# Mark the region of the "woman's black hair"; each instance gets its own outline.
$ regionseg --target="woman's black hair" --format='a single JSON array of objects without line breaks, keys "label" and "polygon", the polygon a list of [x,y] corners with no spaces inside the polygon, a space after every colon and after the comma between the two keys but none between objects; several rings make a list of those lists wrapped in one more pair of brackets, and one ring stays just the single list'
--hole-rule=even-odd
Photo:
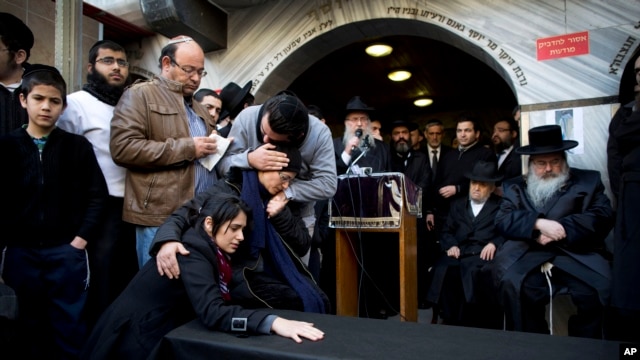
[{"label": "woman's black hair", "polygon": [[199,209],[190,209],[189,219],[196,220],[190,222],[200,229],[206,217],[211,216],[214,224],[212,232],[215,235],[221,225],[233,219],[243,212],[247,215],[247,220],[251,219],[251,208],[239,197],[235,195],[223,193],[219,193],[212,196],[208,197]]}]

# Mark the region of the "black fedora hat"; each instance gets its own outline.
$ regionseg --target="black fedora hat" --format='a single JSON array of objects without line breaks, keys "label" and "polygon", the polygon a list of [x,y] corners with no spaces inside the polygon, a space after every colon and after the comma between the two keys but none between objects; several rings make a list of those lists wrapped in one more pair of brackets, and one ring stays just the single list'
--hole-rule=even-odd
[{"label": "black fedora hat", "polygon": [[371,114],[375,109],[371,107],[370,107],[362,100],[360,96],[353,96],[355,97],[351,98],[347,104],[346,109],[345,115],[349,114],[349,113],[358,111],[363,112],[365,112]]},{"label": "black fedora hat", "polygon": [[475,181],[492,182],[496,182],[502,180],[503,176],[498,174],[497,164],[494,162],[489,162],[480,160],[473,165],[472,171],[464,174],[465,177],[471,180]]},{"label": "black fedora hat", "polygon": [[228,83],[220,92],[220,97],[222,101],[222,110],[220,115],[220,119],[224,119],[229,116],[234,119],[240,112],[243,109],[244,99],[248,96],[252,86],[252,81],[249,81],[242,89],[239,85],[233,82]]},{"label": "black fedora hat", "polygon": [[573,140],[563,140],[561,127],[558,125],[544,125],[542,126],[534,127],[528,131],[529,137],[529,145],[523,146],[515,150],[517,154],[532,155],[546,154],[568,150],[578,146],[578,142]]},{"label": "black fedora hat", "polygon": [[397,120],[392,123],[390,127],[393,132],[393,128],[400,127],[407,127],[408,131],[410,132],[416,130],[419,128],[417,124],[413,122],[402,120]]}]

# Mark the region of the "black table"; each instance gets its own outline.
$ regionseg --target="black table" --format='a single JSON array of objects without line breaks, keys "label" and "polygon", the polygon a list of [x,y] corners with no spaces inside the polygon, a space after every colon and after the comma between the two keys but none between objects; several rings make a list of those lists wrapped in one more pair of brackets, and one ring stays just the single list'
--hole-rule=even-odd
[{"label": "black table", "polygon": [[234,334],[207,330],[196,320],[180,327],[167,334],[152,355],[152,359],[336,359],[447,359],[493,359],[525,360],[532,359],[548,360],[563,359],[600,359],[605,360],[618,359],[619,342],[494,330],[405,322],[281,311],[273,311],[286,318],[309,321],[325,332],[325,338],[319,342],[305,341],[301,344],[276,335],[240,337]]}]

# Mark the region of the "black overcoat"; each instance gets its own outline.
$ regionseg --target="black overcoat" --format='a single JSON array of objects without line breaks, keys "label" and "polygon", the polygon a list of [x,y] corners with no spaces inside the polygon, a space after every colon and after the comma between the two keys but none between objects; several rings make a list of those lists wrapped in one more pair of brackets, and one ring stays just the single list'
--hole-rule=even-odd
[{"label": "black overcoat", "polygon": [[609,129],[608,154],[608,163],[611,186],[617,199],[617,214],[614,237],[613,280],[611,305],[618,308],[640,310],[640,288],[637,283],[640,276],[640,223],[639,219],[640,209],[640,111],[631,112],[631,107],[627,106],[620,109],[613,118]]},{"label": "black overcoat", "polygon": [[[388,144],[385,143],[375,138],[375,147],[369,148],[364,156],[357,161],[357,165],[361,168],[366,167],[371,167],[374,173],[386,172],[390,171],[390,154]],[[341,155],[344,150],[344,144],[341,138],[334,138],[333,140],[336,163],[337,175],[345,174],[354,161],[362,154],[362,150],[359,147],[352,151],[351,164],[345,164],[342,159]]]},{"label": "black overcoat", "polygon": [[[148,261],[132,280],[124,291],[102,315],[85,346],[82,357],[88,359],[145,359],[162,337],[171,330],[197,317],[209,329],[223,331],[231,331],[232,318],[246,318],[248,332],[256,332],[260,324],[269,314],[268,310],[247,309],[227,303],[223,300],[218,281],[219,273],[215,244],[196,228],[189,228],[182,237],[182,243],[190,252],[189,256],[177,256],[181,272],[179,279],[171,279],[158,274],[155,259]],[[230,286],[232,293],[235,285],[232,281]]]},{"label": "black overcoat", "polygon": [[[504,194],[500,209],[495,219],[497,228],[506,240],[492,263],[485,266],[485,270],[490,271],[495,285],[499,288],[502,305],[511,307],[515,322],[514,326],[517,331],[521,328],[520,317],[520,287],[525,276],[532,271],[539,271],[541,265],[548,261],[595,288],[598,292],[602,304],[607,304],[610,296],[610,285],[611,277],[610,264],[601,254],[604,250],[604,239],[613,226],[613,214],[610,202],[604,192],[604,186],[600,178],[600,173],[592,170],[571,169],[566,185],[548,202],[543,210],[537,210],[526,196],[526,184],[523,178],[514,178],[504,183]],[[566,239],[543,246],[534,241],[539,235],[539,231],[533,228],[538,217],[559,221],[566,231]]]},{"label": "black overcoat", "polygon": [[[448,267],[453,266],[460,266],[463,288],[466,302],[475,302],[476,296],[477,273],[481,267],[488,263],[479,256],[482,250],[488,243],[493,243],[498,249],[505,240],[497,231],[494,221],[500,205],[500,197],[492,193],[484,206],[474,219],[468,199],[459,199],[454,201],[451,208],[440,239],[441,248],[445,252],[439,258],[433,268],[433,279],[427,298],[430,302],[438,303],[443,284]],[[460,259],[455,259],[446,255],[446,251],[453,246],[458,246],[460,250]]]}]

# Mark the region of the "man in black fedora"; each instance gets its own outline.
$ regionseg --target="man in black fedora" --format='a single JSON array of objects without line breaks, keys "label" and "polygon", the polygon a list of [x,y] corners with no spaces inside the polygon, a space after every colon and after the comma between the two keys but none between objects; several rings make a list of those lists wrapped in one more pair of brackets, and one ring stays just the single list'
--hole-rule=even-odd
[{"label": "man in black fedora", "polygon": [[603,310],[609,299],[611,274],[609,262],[603,256],[605,248],[604,240],[613,226],[613,214],[610,202],[605,194],[599,171],[570,168],[565,151],[578,145],[577,141],[563,140],[560,125],[546,125],[529,129],[529,144],[515,150],[520,154],[529,155],[528,174],[522,178],[516,177],[503,183],[504,194],[500,209],[495,220],[498,229],[506,241],[492,264],[487,266],[499,291],[499,296],[505,311],[507,329],[548,334],[554,328],[545,321],[545,307],[550,301],[550,292],[568,291],[578,312],[569,319],[568,332],[570,336],[602,338]]},{"label": "man in black fedora", "polygon": [[500,197],[494,193],[497,184],[503,177],[499,174],[495,163],[482,161],[475,162],[472,171],[464,173],[470,181],[468,198],[459,198],[453,202],[441,234],[440,241],[442,252],[431,270],[433,275],[427,298],[428,302],[439,305],[433,309],[436,313],[440,308],[440,313],[445,323],[453,325],[492,327],[502,323],[502,318],[499,313],[496,304],[491,302],[486,294],[491,292],[478,279],[480,268],[492,260],[504,240],[497,231],[494,220],[500,206]]},{"label": "man in black fedora", "polygon": [[227,137],[230,131],[233,121],[242,110],[247,107],[253,105],[254,98],[250,91],[252,87],[252,81],[248,81],[242,89],[238,84],[232,82],[228,83],[220,92],[220,97],[222,101],[222,108],[217,126],[217,130],[220,136]]},{"label": "man in black fedora", "polygon": [[[345,114],[345,131],[342,138],[334,138],[333,141],[335,151],[337,172],[339,174],[345,174],[349,168],[356,169],[355,164],[359,169],[366,168],[370,168],[372,172],[384,172],[389,171],[390,167],[389,149],[385,143],[378,139],[374,138],[371,127],[371,113],[376,110],[369,106],[362,100],[360,96],[354,96],[347,104]],[[362,152],[366,152],[361,158]]]}]

